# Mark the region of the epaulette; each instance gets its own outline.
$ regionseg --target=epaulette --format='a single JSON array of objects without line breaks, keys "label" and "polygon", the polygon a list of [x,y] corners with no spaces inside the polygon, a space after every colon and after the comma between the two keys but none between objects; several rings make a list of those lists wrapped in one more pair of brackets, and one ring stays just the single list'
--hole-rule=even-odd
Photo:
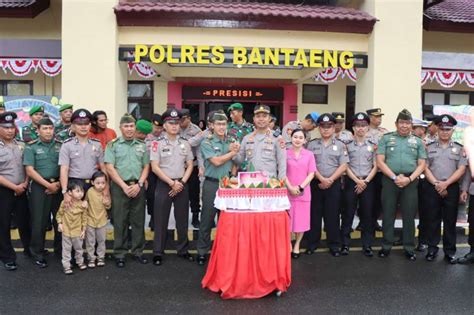
[{"label": "epaulette", "polygon": [[335,140],[342,142],[344,144],[346,143],[342,140],[338,138],[335,138]]},{"label": "epaulette", "polygon": [[460,143],[456,141],[453,142],[461,147],[463,147],[463,144]]},{"label": "epaulette", "polygon": [[145,143],[143,140],[135,138],[135,140],[139,142],[140,143]]},{"label": "epaulette", "polygon": [[119,137],[116,138],[107,143],[108,144],[106,145],[111,147],[114,143],[118,141]]},{"label": "epaulette", "polygon": [[158,136],[160,137],[157,137],[155,141],[160,141],[166,139],[162,136]]},{"label": "epaulette", "polygon": [[99,142],[101,141],[95,138],[88,138],[93,141]]},{"label": "epaulette", "polygon": [[[354,139],[353,139],[351,140],[350,140],[346,143],[345,144],[347,145],[354,142]],[[368,140],[369,142],[371,141],[369,140]]]},{"label": "epaulette", "polygon": [[188,139],[182,136],[179,136],[179,139],[182,140],[188,141]]},{"label": "epaulette", "polygon": [[377,145],[378,144],[370,139],[366,140],[371,144],[373,145]]},{"label": "epaulette", "polygon": [[18,138],[13,139],[17,142],[22,143],[26,142],[22,139],[20,138],[16,139]]},{"label": "epaulette", "polygon": [[25,126],[24,127],[23,125],[22,130],[25,130],[31,128],[27,125]]},{"label": "epaulette", "polygon": [[73,140],[73,137],[71,137],[63,141],[63,143],[66,143]]},{"label": "epaulette", "polygon": [[55,140],[54,138],[55,142],[60,143],[61,144],[65,142],[60,139],[55,138]]},{"label": "epaulette", "polygon": [[39,141],[37,140],[39,139],[34,139],[36,140],[33,140],[27,143],[29,145],[31,145]]},{"label": "epaulette", "polygon": [[308,143],[314,141],[322,139],[320,138],[314,138],[309,141],[308,142]]},{"label": "epaulette", "polygon": [[393,135],[397,133],[394,131],[390,132],[388,132],[382,135],[384,136]]},{"label": "epaulette", "polygon": [[411,134],[411,136],[413,136],[421,140],[422,140],[420,136],[419,138],[419,136],[415,134]]},{"label": "epaulette", "polygon": [[427,146],[430,146],[436,143],[436,141],[433,141],[429,143],[428,142]]}]

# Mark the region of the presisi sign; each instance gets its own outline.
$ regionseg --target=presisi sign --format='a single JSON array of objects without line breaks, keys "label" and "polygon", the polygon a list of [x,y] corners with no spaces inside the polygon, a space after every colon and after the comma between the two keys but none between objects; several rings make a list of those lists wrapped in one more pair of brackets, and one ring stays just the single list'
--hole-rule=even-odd
[{"label": "presisi sign", "polygon": [[[230,47],[230,58],[234,66],[275,66],[313,68],[335,68],[350,69],[354,67],[354,54],[349,51],[325,50],[312,49],[308,50],[288,48],[262,48]],[[157,64],[161,63],[176,64],[217,65],[222,65],[229,57],[227,53],[229,49],[222,46],[198,46],[184,45],[180,46],[166,45],[154,45],[150,46],[139,44],[135,46],[134,56],[137,64],[145,59]]]}]

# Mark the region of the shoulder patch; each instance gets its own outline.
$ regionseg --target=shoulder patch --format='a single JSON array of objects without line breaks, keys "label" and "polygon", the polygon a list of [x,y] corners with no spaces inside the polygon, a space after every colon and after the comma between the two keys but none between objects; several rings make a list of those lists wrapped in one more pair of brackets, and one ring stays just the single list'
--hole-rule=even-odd
[{"label": "shoulder patch", "polygon": [[378,144],[370,139],[368,139],[368,142],[373,145],[377,145]]},{"label": "shoulder patch", "polygon": [[66,143],[71,141],[75,138],[71,137],[63,141],[63,143]]},{"label": "shoulder patch", "polygon": [[38,142],[39,138],[34,140],[33,140],[27,143],[30,145],[34,144]]},{"label": "shoulder patch", "polygon": [[431,141],[433,142],[430,142],[426,145],[429,146],[430,146],[436,143],[436,141]]},{"label": "shoulder patch", "polygon": [[462,144],[458,142],[455,141],[453,142],[461,147],[463,147],[463,144]]},{"label": "shoulder patch", "polygon": [[179,136],[179,139],[183,140],[188,141],[188,139],[182,136]]},{"label": "shoulder patch", "polygon": [[96,142],[100,142],[101,141],[95,138],[88,138],[91,140]]},{"label": "shoulder patch", "polygon": [[166,139],[162,136],[160,136],[156,138],[156,141],[160,141]]}]

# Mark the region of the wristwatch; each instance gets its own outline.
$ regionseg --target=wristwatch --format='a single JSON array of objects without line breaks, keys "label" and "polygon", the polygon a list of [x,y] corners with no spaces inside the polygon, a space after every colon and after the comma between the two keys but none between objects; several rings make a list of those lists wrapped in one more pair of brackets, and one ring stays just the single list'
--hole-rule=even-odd
[{"label": "wristwatch", "polygon": [[391,177],[392,181],[395,181],[396,180],[396,176],[394,175]]},{"label": "wristwatch", "polygon": [[63,194],[67,193],[67,189],[62,189],[62,194],[65,195]]},{"label": "wristwatch", "polygon": [[138,181],[138,185],[141,189],[143,187],[144,183],[142,181]]}]

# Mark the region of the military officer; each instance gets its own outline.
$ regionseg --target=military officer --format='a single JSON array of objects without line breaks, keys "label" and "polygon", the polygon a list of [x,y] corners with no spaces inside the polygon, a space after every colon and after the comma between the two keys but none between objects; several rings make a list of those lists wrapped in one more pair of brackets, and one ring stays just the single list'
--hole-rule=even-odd
[{"label": "military officer", "polygon": [[229,114],[232,121],[228,124],[228,135],[234,138],[240,143],[244,137],[254,131],[254,126],[243,118],[243,105],[240,103],[232,103],[228,109]]},{"label": "military officer", "polygon": [[50,220],[51,214],[53,214],[54,238],[54,246],[55,254],[61,253],[61,236],[58,230],[58,226],[55,218],[62,199],[60,182],[59,181],[59,169],[58,162],[61,143],[54,140],[54,126],[52,121],[48,117],[43,117],[38,124],[38,130],[39,138],[31,142],[25,149],[23,161],[27,174],[31,180],[30,184],[29,193],[31,225],[31,231],[32,237],[30,245],[30,250],[34,260],[34,264],[40,268],[44,268],[48,265],[44,255],[46,230]]},{"label": "military officer", "polygon": [[57,134],[62,131],[69,128],[71,125],[71,119],[73,112],[73,105],[71,104],[62,104],[59,109],[60,117],[60,121],[56,123],[54,132]]},{"label": "military officer", "polygon": [[153,141],[150,155],[152,171],[158,176],[156,187],[154,213],[155,229],[153,251],[153,261],[154,265],[158,266],[162,264],[167,237],[170,212],[172,204],[174,207],[174,212],[178,237],[177,248],[178,256],[190,261],[194,261],[194,259],[188,252],[189,243],[187,234],[188,230],[189,195],[188,186],[189,179],[193,170],[193,161],[194,159],[191,147],[186,139],[179,136],[181,113],[175,109],[169,109],[162,114],[165,132],[157,141]]},{"label": "military officer", "polygon": [[[192,147],[192,151],[194,158],[193,166],[193,171],[189,180],[189,198],[190,206],[192,214],[192,224],[194,228],[199,228],[200,199],[200,188],[199,173],[197,157],[197,147]],[[191,122],[191,118],[189,109],[182,109],[181,112],[182,118],[180,124],[180,136],[186,139],[189,139],[198,134],[202,132],[198,126]]]},{"label": "military officer", "polygon": [[340,208],[342,196],[341,185],[341,177],[347,168],[348,159],[346,148],[343,142],[335,138],[335,127],[336,119],[329,113],[324,113],[317,120],[321,137],[320,139],[314,139],[308,144],[308,148],[315,156],[317,167],[315,174],[316,179],[312,181],[311,186],[312,191],[311,206],[311,230],[305,233],[308,241],[308,247],[306,254],[310,255],[314,253],[321,237],[321,228],[323,217],[327,234],[327,243],[331,254],[335,257],[339,257],[341,253],[340,248],[341,243],[340,238]]},{"label": "military officer", "polygon": [[424,170],[426,162],[426,151],[421,139],[411,134],[412,124],[412,118],[411,113],[404,108],[398,115],[395,123],[397,131],[385,134],[380,141],[377,150],[377,165],[384,175],[382,179],[383,235],[383,239],[382,248],[379,252],[379,257],[383,258],[389,256],[394,240],[394,224],[398,203],[402,211],[403,227],[403,245],[407,259],[414,261],[416,260],[414,240],[415,238],[415,218],[418,201],[418,178]]},{"label": "military officer", "polygon": [[349,160],[347,171],[347,176],[344,189],[344,198],[345,204],[341,218],[341,231],[342,245],[341,254],[346,256],[349,252],[349,248],[350,236],[354,215],[359,204],[359,217],[361,222],[362,232],[362,236],[363,254],[368,257],[373,257],[372,245],[375,234],[373,223],[373,216],[374,190],[373,180],[377,172],[375,146],[376,145],[367,139],[368,126],[370,122],[369,116],[361,112],[356,114],[352,119],[352,124],[354,132],[354,140],[347,143],[347,149]]},{"label": "military officer", "polygon": [[[383,135],[389,131],[385,128],[381,127],[382,119],[383,114],[380,108],[374,108],[366,111],[367,115],[369,115],[370,120],[369,131],[367,135],[368,140],[372,142],[377,144]],[[374,224],[376,231],[381,231],[382,229],[377,220],[378,220],[381,214],[382,208],[381,198],[382,184],[382,179],[383,175],[380,169],[377,174],[373,180],[375,188],[375,198],[373,216]]]},{"label": "military officer", "polygon": [[320,114],[316,112],[311,112],[305,116],[305,118],[301,121],[290,121],[284,126],[282,130],[282,134],[285,144],[287,148],[291,147],[291,137],[292,131],[296,129],[300,129],[304,131],[307,144],[311,139],[311,132],[316,128],[317,124],[317,120]]},{"label": "military officer", "polygon": [[249,169],[253,169],[264,172],[270,177],[276,177],[281,180],[286,178],[286,151],[280,144],[278,139],[269,128],[270,118],[270,108],[266,105],[257,105],[254,109],[254,123],[256,130],[243,138],[239,152],[232,160],[238,165],[245,162],[249,164]]},{"label": "military officer", "polygon": [[136,127],[135,138],[146,143],[147,147],[147,153],[149,153],[150,145],[151,145],[151,141],[146,140],[147,136],[153,131],[152,123],[146,120],[142,119],[136,121]]},{"label": "military officer", "polygon": [[461,193],[460,198],[463,203],[466,203],[469,196],[468,213],[469,231],[468,242],[470,249],[468,253],[464,256],[459,258],[457,262],[460,264],[474,264],[474,181],[472,177],[470,169],[468,168],[463,178],[461,188]]},{"label": "military officer", "polygon": [[344,143],[346,144],[353,140],[353,134],[349,131],[345,129],[344,130],[345,118],[345,114],[341,112],[333,112],[332,114],[335,118],[336,119],[335,130],[335,137],[340,140]]},{"label": "military officer", "polygon": [[462,145],[451,140],[454,129],[453,129],[457,122],[455,118],[449,115],[442,115],[437,117],[434,123],[438,126],[438,139],[427,146],[427,166],[425,172],[428,183],[425,188],[426,202],[425,226],[428,245],[428,252],[425,258],[429,261],[433,261],[436,257],[438,250],[438,245],[441,235],[440,230],[442,220],[443,224],[443,249],[446,261],[452,264],[457,262],[455,256],[456,248],[456,225],[459,199],[460,193],[459,180],[464,175],[467,164],[467,159]]},{"label": "military officer", "polygon": [[30,109],[29,114],[31,119],[31,123],[28,125],[23,127],[22,130],[21,135],[21,139],[26,143],[28,143],[38,138],[37,127],[38,129],[38,124],[39,120],[43,117],[44,113],[44,107],[39,105],[35,106],[34,106]]},{"label": "military officer", "polygon": [[227,124],[227,116],[222,112],[216,112],[213,116],[213,133],[202,142],[201,146],[201,150],[205,166],[205,179],[203,183],[202,195],[203,203],[197,248],[198,254],[197,261],[199,265],[204,265],[207,258],[206,256],[211,247],[211,232],[218,209],[214,208],[214,201],[219,185],[219,180],[225,176],[229,176],[232,165],[232,158],[239,152],[240,146],[237,142],[234,142],[226,136]]},{"label": "military officer", "polygon": [[16,254],[11,243],[10,232],[10,222],[12,214],[14,212],[20,232],[20,237],[25,249],[25,253],[29,253],[30,240],[31,236],[30,232],[28,204],[26,194],[28,184],[28,180],[22,163],[23,159],[24,143],[15,139],[15,120],[18,116],[12,112],[5,112],[0,115],[0,199],[2,204],[0,207],[0,266],[9,271],[17,270],[16,259]]},{"label": "military officer", "polygon": [[60,177],[61,189],[66,207],[70,206],[71,200],[71,196],[67,192],[67,187],[69,179],[73,179],[81,181],[86,190],[90,187],[90,180],[95,171],[99,168],[102,172],[106,173],[103,150],[100,141],[88,137],[91,126],[92,115],[87,109],[77,109],[73,114],[71,118],[72,122],[72,127],[75,131],[75,136],[68,139],[61,146],[58,164],[60,165]]},{"label": "military officer", "polygon": [[104,159],[107,171],[112,181],[111,186],[112,208],[114,223],[114,254],[117,267],[122,268],[125,266],[125,255],[128,251],[127,246],[127,235],[128,227],[131,226],[131,236],[132,244],[131,251],[134,259],[141,264],[145,264],[149,261],[144,257],[143,252],[145,245],[145,236],[144,232],[145,216],[145,189],[144,184],[147,178],[149,170],[149,156],[147,152],[145,143],[141,140],[135,138],[136,128],[135,119],[129,114],[124,114],[120,120],[120,129],[122,136],[112,141],[107,145]]}]

